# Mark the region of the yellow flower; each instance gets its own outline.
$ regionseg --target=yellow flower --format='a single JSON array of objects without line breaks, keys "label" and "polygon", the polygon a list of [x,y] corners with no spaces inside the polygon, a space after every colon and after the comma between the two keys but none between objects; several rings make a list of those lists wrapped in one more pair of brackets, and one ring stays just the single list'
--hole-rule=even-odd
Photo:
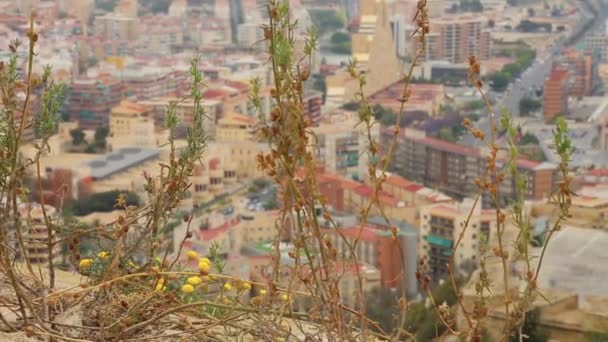
[{"label": "yellow flower", "polygon": [[132,268],[136,268],[135,262],[134,264],[132,261],[129,261],[127,265],[128,267]]},{"label": "yellow flower", "polygon": [[204,263],[212,264],[212,263],[210,259],[206,257],[203,257],[199,259],[199,262],[206,262]]},{"label": "yellow flower", "polygon": [[229,291],[232,289],[232,285],[231,284],[227,282],[227,283],[224,284],[223,287],[224,290]]},{"label": "yellow flower", "polygon": [[181,287],[181,291],[185,293],[192,293],[194,291],[194,287],[193,286],[189,284],[186,284]]},{"label": "yellow flower", "polygon": [[101,259],[104,260],[108,258],[109,257],[109,253],[105,251],[100,251],[102,252],[99,252],[97,256]]},{"label": "yellow flower", "polygon": [[156,286],[155,289],[157,291],[163,291],[167,288],[163,285],[164,284],[159,282]]},{"label": "yellow flower", "polygon": [[195,251],[191,250],[186,253],[187,258],[190,260],[194,260],[198,259],[198,253]]},{"label": "yellow flower", "polygon": [[194,286],[198,285],[202,283],[202,279],[200,277],[196,276],[192,276],[192,277],[187,278],[187,283]]},{"label": "yellow flower", "polygon": [[79,263],[79,267],[82,269],[88,269],[93,263],[93,259],[87,258],[83,259],[81,259]]},{"label": "yellow flower", "polygon": [[260,291],[260,295],[266,295],[267,294],[267,290],[265,289],[261,289]]},{"label": "yellow flower", "polygon": [[159,278],[157,283],[160,284],[164,284],[165,280],[164,278]]},{"label": "yellow flower", "polygon": [[201,261],[198,263],[198,267],[199,271],[206,273],[208,273],[211,267],[212,266],[208,263],[203,261]]},{"label": "yellow flower", "polygon": [[284,294],[280,296],[281,300],[286,302],[289,301],[289,296],[286,294]]},{"label": "yellow flower", "polygon": [[241,286],[243,290],[250,290],[251,288],[251,284],[247,282],[246,282],[241,285]]}]

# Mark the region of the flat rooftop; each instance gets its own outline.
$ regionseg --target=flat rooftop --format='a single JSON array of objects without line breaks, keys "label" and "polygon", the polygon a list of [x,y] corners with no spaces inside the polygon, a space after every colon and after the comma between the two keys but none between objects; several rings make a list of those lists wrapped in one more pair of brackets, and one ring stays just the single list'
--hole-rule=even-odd
[{"label": "flat rooftop", "polygon": [[[563,230],[556,232],[553,236],[548,246],[539,277],[539,288],[551,288],[570,291],[585,296],[608,296],[608,254],[605,249],[608,244],[608,232],[592,229],[570,227],[566,226]],[[540,249],[533,251],[536,255],[540,254]]]},{"label": "flat rooftop", "polygon": [[159,149],[130,147],[128,148],[123,148],[117,151],[105,155],[93,160],[82,163],[90,168],[91,172],[90,176],[96,180],[105,178],[117,173],[125,171],[129,168],[140,164],[151,159],[158,158],[160,154]]}]

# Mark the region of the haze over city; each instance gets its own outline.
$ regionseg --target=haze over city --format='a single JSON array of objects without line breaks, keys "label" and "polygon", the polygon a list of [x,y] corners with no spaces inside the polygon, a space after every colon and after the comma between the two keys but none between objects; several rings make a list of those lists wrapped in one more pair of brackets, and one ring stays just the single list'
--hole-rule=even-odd
[{"label": "haze over city", "polygon": [[[182,304],[196,301],[185,294],[200,292],[200,298],[223,298],[219,306],[269,296],[271,282],[305,293],[312,274],[336,273],[340,306],[360,309],[383,329],[410,329],[418,341],[458,341],[457,330],[472,325],[466,314],[454,314],[453,324],[436,312],[444,306],[476,313],[482,279],[493,278],[491,295],[502,298],[485,302],[483,341],[608,341],[608,166],[608,4],[602,0],[288,0],[289,16],[297,25],[289,29],[291,48],[275,49],[277,9],[260,0],[0,0],[0,72],[13,66],[28,91],[16,95],[1,86],[0,112],[17,103],[7,127],[22,125],[17,146],[24,170],[7,172],[2,184],[23,176],[18,199],[0,191],[1,221],[6,221],[6,260],[56,278],[55,286],[36,295],[72,290],[93,275],[95,267],[110,269],[109,256],[122,249],[122,235],[89,234],[101,227],[120,227],[129,219],[125,242],[154,224],[153,253],[130,252],[122,262],[141,266],[135,274],[149,266],[162,273],[171,259],[183,266],[179,272],[201,272],[201,279],[164,288],[171,278],[160,275],[148,285],[153,291],[180,292]],[[531,285],[539,294],[529,298],[521,323],[529,338],[506,336],[500,327],[512,318],[504,304],[511,293],[525,293]],[[62,87],[57,102],[57,123],[48,137],[41,137],[39,121],[49,111],[47,89],[33,87],[30,79],[43,80],[47,64],[51,68],[48,78]],[[12,335],[12,325],[23,321],[14,301],[0,289],[0,341],[28,341],[33,334]],[[311,260],[327,258],[322,246],[309,257],[299,226],[308,224],[338,260],[325,269]],[[280,131],[293,126],[275,124],[294,111],[306,143],[281,150]],[[193,135],[200,123],[204,132],[204,150],[191,168],[180,169],[175,155],[193,150]],[[281,298],[292,313],[318,314],[312,300],[286,292]],[[158,206],[169,173],[181,193],[148,218],[137,211]],[[572,145],[566,164],[556,133],[563,122]],[[40,241],[62,230],[79,232],[77,246],[68,238],[45,244]],[[268,51],[290,51],[289,68],[284,69]],[[178,340],[173,327],[154,334],[162,341]],[[288,155],[306,151],[313,157],[289,164]],[[395,299],[403,295],[414,314],[395,320],[407,305]],[[82,326],[57,308],[61,324]],[[279,94],[292,83],[302,85],[295,96]],[[36,33],[33,67],[28,52],[33,27]],[[15,225],[28,227],[25,240],[17,238]],[[429,31],[418,20],[423,7]],[[0,145],[13,136],[0,130]],[[12,276],[0,272],[0,282],[8,284]],[[318,198],[303,206],[298,196]],[[199,72],[201,93],[192,90]],[[121,332],[107,340],[129,340]],[[225,283],[221,274],[243,280]],[[493,162],[500,173],[487,175]],[[305,340],[307,328],[292,340]],[[309,52],[311,32],[317,45]],[[279,79],[291,70],[290,82]],[[17,51],[8,43],[21,41]],[[236,293],[227,303],[223,294]],[[156,317],[148,312],[141,321]]]}]

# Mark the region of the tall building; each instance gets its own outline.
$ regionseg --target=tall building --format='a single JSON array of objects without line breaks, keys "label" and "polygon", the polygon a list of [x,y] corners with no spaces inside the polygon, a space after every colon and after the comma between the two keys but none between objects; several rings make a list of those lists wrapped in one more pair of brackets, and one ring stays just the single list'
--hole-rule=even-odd
[{"label": "tall building", "polygon": [[[487,153],[477,148],[449,142],[426,136],[425,132],[408,129],[402,129],[397,139],[397,146],[390,166],[390,170],[406,178],[424,185],[441,191],[456,198],[463,198],[475,196],[479,189],[475,184],[475,179],[482,177],[486,164]],[[528,178],[528,189],[525,198],[537,200],[543,199],[550,195],[556,181],[556,166],[549,163],[543,163],[520,159],[517,164],[518,170]],[[516,194],[516,184],[508,177],[501,185],[500,198],[501,205],[506,205]],[[381,141],[390,141],[394,135],[392,129],[386,129],[382,131]],[[483,196],[482,201],[483,207],[491,207],[491,199],[487,196]],[[504,163],[504,159],[500,159],[499,164]]]},{"label": "tall building", "polygon": [[[362,0],[359,5],[360,21],[359,32],[352,34],[352,58],[357,60],[360,70],[366,73],[367,84],[364,89],[365,95],[370,95],[401,79],[401,67],[393,41],[388,15],[384,1]],[[339,105],[356,99],[359,91],[358,81],[351,78],[346,70],[341,70],[332,75],[327,77],[327,97],[326,101],[333,105]]]},{"label": "tall building", "polygon": [[106,74],[101,74],[94,78],[79,78],[72,81],[69,88],[67,99],[67,110],[71,120],[79,122],[79,126],[84,129],[94,129],[98,127],[107,126],[109,121],[109,116],[111,109],[119,104],[122,99],[123,93],[123,86],[122,82]]},{"label": "tall building", "polygon": [[568,86],[567,82],[568,78],[568,71],[561,67],[554,65],[547,79],[545,80],[544,85],[543,115],[545,122],[552,122],[556,116],[561,114],[565,116],[568,112]]},{"label": "tall building", "polygon": [[450,16],[436,19],[431,21],[431,32],[437,34],[433,39],[432,43],[427,46],[427,59],[442,60],[446,60],[452,63],[465,63],[472,54],[482,61],[490,57],[491,43],[490,32],[484,28],[486,21],[483,17],[463,16]]},{"label": "tall building", "polygon": [[603,31],[600,33],[596,33],[585,35],[584,43],[585,47],[585,53],[589,55],[598,55],[600,62],[604,63],[608,63],[608,35]]},{"label": "tall building", "polygon": [[481,238],[485,235],[486,241],[492,241],[496,226],[496,212],[492,210],[482,210],[480,205],[476,207],[469,219],[473,200],[467,200],[460,203],[444,203],[421,208],[420,215],[421,219],[419,249],[419,257],[424,260],[432,279],[439,279],[449,276],[448,265],[452,250],[462,231],[468,219],[469,225],[454,257],[455,274],[463,273],[467,274],[474,270],[479,261],[478,258]]},{"label": "tall building", "polygon": [[314,90],[305,90],[303,97],[304,113],[309,120],[312,126],[317,126],[321,123],[322,115],[323,96],[321,92]]},{"label": "tall building", "polygon": [[593,65],[593,58],[591,54],[586,54],[574,49],[565,49],[556,62],[558,65],[568,71],[569,86],[568,89],[569,96],[581,98],[582,97],[591,95],[593,87],[593,78],[594,74]]}]

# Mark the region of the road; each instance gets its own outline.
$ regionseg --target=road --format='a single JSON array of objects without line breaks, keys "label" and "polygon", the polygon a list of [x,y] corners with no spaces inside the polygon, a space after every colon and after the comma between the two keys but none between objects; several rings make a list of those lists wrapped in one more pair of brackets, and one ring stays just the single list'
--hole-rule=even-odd
[{"label": "road", "polygon": [[[537,56],[533,65],[528,68],[520,77],[520,80],[513,82],[506,91],[498,95],[499,97],[494,106],[495,113],[499,116],[503,108],[507,110],[514,116],[519,116],[519,103],[522,97],[532,88],[542,87],[545,79],[549,73],[553,62],[561,50],[565,45],[565,41],[571,40],[568,45],[574,45],[584,38],[585,34],[589,31],[593,31],[597,26],[603,24],[606,18],[606,13],[603,9],[595,12],[589,3],[590,0],[586,0],[581,2],[587,6],[581,6],[581,19],[577,25],[570,33],[568,39],[562,39],[547,51],[543,51],[537,52]],[[487,117],[483,117],[476,123],[476,127],[484,132],[488,135],[490,134],[489,120]],[[481,142],[469,135],[465,135],[461,142],[467,145],[479,145]],[[604,3],[600,1],[600,6],[604,8]],[[594,21],[592,25],[588,25],[590,21]]]}]

